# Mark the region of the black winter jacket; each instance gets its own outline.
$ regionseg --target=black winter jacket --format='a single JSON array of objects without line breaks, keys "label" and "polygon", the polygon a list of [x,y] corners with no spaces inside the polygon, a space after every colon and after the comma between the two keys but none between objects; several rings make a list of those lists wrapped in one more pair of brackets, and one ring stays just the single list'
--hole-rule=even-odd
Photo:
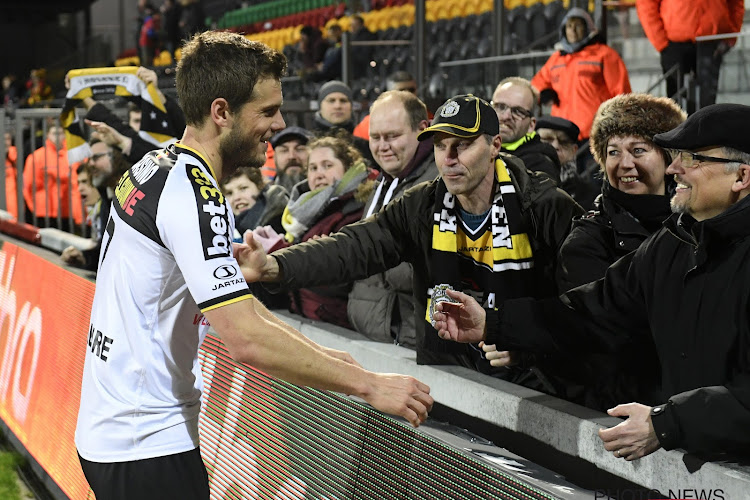
[{"label": "black winter jacket", "polygon": [[[644,350],[655,349],[661,364],[661,404],[651,418],[658,440],[665,449],[682,448],[690,452],[750,452],[750,348],[750,286],[746,283],[750,272],[750,197],[746,197],[718,216],[699,222],[688,215],[674,215],[665,221],[664,228],[650,237],[637,250],[611,265],[603,279],[574,289],[559,298],[539,300],[517,299],[506,302],[488,323],[488,342],[498,342],[499,347],[533,350],[540,352],[616,351],[629,344],[642,345]],[[639,360],[633,360],[633,370],[638,370]]]},{"label": "black winter jacket", "polygon": [[[414,298],[419,316],[423,319],[427,301],[427,288],[433,284],[431,270],[433,214],[436,188],[442,180],[438,178],[434,182],[421,184],[407,191],[402,198],[394,201],[372,217],[345,227],[331,237],[306,242],[274,253],[280,267],[283,286],[290,289],[329,284],[360,279],[382,272],[404,262],[412,263]],[[521,203],[522,216],[527,227],[535,261],[534,270],[539,290],[543,290],[542,297],[556,294],[554,272],[558,250],[569,231],[572,218],[584,212],[567,194],[555,187],[554,182],[545,175],[528,172],[520,161],[512,156],[501,153],[501,157],[508,167]],[[440,339],[433,329],[426,335],[427,321],[417,321],[417,362],[424,364],[430,359],[430,353],[464,353],[464,346]]]}]

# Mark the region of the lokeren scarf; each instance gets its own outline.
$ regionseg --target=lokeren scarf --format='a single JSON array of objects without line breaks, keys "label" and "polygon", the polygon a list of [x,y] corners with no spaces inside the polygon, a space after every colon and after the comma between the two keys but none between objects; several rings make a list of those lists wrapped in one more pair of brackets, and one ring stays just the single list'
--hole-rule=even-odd
[{"label": "lokeren scarf", "polygon": [[147,84],[136,76],[137,67],[106,67],[70,70],[68,74],[70,85],[63,107],[60,119],[65,131],[68,154],[68,159],[71,164],[82,160],[92,154],[84,136],[82,127],[75,112],[76,105],[87,96],[96,99],[102,96],[120,96],[125,97],[139,105],[142,112],[142,122],[139,136],[157,147],[165,147],[177,141],[176,134],[170,125],[167,112],[157,93],[157,89],[151,84]]},{"label": "lokeren scarf", "polygon": [[[429,325],[431,321],[430,307],[433,289],[439,285],[449,285],[457,290],[475,294],[479,291],[483,296],[478,298],[484,307],[495,308],[498,301],[513,297],[532,294],[527,289],[534,280],[528,274],[534,265],[532,249],[522,219],[519,199],[504,160],[498,158],[495,162],[496,177],[493,202],[489,213],[491,228],[491,248],[458,248],[459,231],[465,234],[459,219],[456,198],[448,191],[442,179],[437,186],[434,213],[432,244],[432,262],[433,286],[428,289],[428,300],[425,319]],[[467,290],[466,281],[483,284],[490,289]],[[462,274],[459,269],[468,267],[460,265],[462,261],[471,263],[470,277]]]}]

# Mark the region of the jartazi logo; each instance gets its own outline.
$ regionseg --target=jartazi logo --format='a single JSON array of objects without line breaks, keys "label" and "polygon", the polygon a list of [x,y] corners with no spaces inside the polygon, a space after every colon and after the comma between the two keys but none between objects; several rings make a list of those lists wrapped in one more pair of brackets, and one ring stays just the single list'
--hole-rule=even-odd
[{"label": "jartazi logo", "polygon": [[228,279],[234,277],[237,273],[236,269],[232,266],[227,265],[223,265],[218,267],[214,270],[213,275],[216,279],[223,280]]}]

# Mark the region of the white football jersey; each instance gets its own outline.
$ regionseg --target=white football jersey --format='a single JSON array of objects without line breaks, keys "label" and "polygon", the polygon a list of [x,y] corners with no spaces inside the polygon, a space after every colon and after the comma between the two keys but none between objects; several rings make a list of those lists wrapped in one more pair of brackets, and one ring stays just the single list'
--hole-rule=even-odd
[{"label": "white football jersey", "polygon": [[202,312],[252,297],[232,253],[233,215],[219,188],[211,167],[198,152],[178,143],[165,149],[151,152],[124,174],[116,188],[108,223],[104,229],[83,374],[81,400],[75,439],[78,451],[84,459],[95,462],[116,462],[136,460],[190,451],[197,446],[201,390],[201,374],[196,355],[209,327]]}]

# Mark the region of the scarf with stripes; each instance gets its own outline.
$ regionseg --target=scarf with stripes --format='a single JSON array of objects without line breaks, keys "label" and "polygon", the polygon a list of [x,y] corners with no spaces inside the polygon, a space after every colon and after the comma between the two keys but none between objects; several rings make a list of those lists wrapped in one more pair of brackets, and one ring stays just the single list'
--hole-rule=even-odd
[{"label": "scarf with stripes", "polygon": [[136,76],[137,67],[123,67],[90,68],[71,70],[68,74],[70,85],[63,107],[60,120],[65,131],[68,153],[68,159],[71,164],[91,156],[91,151],[85,138],[82,126],[75,112],[75,108],[86,96],[96,99],[102,96],[122,96],[140,106],[142,113],[142,122],[139,136],[145,140],[154,144],[154,149],[168,146],[176,141],[176,134],[170,125],[166,109],[159,97],[155,86],[146,83]]},{"label": "scarf with stripes", "polygon": [[486,308],[494,308],[505,299],[533,294],[534,279],[531,275],[534,264],[532,249],[521,214],[520,201],[504,161],[498,158],[495,162],[495,178],[493,201],[486,219],[474,233],[461,222],[457,200],[447,189],[443,181],[439,182],[436,193],[432,237],[432,273],[433,285],[428,290],[428,301],[425,319],[429,325],[431,321],[433,290],[444,284],[473,296]]}]

